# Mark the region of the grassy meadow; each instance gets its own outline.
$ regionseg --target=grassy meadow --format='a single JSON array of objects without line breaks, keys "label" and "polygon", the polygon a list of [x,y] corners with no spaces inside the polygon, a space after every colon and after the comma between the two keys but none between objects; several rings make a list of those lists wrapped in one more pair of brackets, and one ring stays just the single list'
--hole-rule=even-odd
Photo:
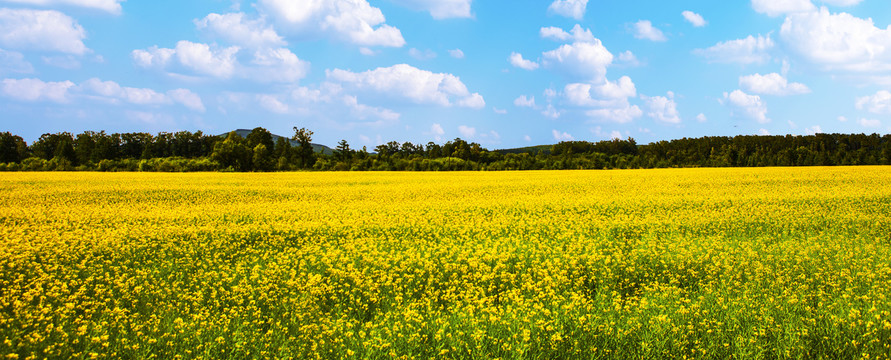
[{"label": "grassy meadow", "polygon": [[657,170],[422,173],[0,173],[0,359],[251,359],[644,359],[663,358],[810,359],[891,358],[891,167],[810,167],[800,168],[674,169]]}]

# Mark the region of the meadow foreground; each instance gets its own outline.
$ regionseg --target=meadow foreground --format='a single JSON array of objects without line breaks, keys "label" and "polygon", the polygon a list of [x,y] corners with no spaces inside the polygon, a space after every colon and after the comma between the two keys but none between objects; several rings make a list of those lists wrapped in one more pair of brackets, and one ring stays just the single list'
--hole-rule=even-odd
[{"label": "meadow foreground", "polygon": [[8,359],[77,358],[357,358],[453,359],[742,358],[891,358],[891,167],[814,167],[810,168],[688,169],[610,171],[411,173],[0,173],[0,356]]}]

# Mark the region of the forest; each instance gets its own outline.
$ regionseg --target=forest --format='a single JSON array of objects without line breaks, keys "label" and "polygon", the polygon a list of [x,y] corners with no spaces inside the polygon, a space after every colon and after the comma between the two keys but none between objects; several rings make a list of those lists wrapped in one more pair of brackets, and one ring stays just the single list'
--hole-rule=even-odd
[{"label": "forest", "polygon": [[431,142],[425,144],[391,141],[369,150],[352,148],[346,140],[341,140],[331,154],[313,148],[311,130],[295,127],[292,138],[277,137],[260,126],[242,136],[235,132],[221,135],[209,135],[201,132],[117,133],[87,131],[76,135],[66,132],[44,134],[30,145],[22,137],[6,132],[0,133],[0,171],[150,171],[173,172],[208,171],[257,172],[306,170],[327,171],[416,171],[606,169],[693,167],[833,166],[842,165],[891,165],[891,135],[867,134],[818,134],[806,136],[750,136],[686,138],[640,145],[633,138],[594,142],[570,141],[550,145],[515,149],[489,150],[476,143],[457,138],[442,144]]}]

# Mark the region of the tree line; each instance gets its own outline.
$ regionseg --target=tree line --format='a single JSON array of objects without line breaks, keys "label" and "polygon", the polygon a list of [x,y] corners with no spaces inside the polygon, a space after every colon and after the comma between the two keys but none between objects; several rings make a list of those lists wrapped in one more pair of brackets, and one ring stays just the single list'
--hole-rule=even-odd
[{"label": "tree line", "polygon": [[752,167],[777,166],[891,165],[891,135],[865,134],[819,134],[808,136],[747,136],[686,138],[640,145],[633,139],[592,142],[582,141],[565,141],[554,145],[504,150],[489,150],[476,143],[457,138],[442,144],[431,142],[420,144],[392,141],[369,150],[352,148],[346,140],[341,140],[331,155],[313,151],[311,130],[295,127],[292,138],[275,137],[266,129],[257,127],[244,137],[235,132],[218,136],[186,131],[171,133],[112,133],[87,131],[76,135],[67,132],[45,134],[29,145],[20,137],[7,132],[0,133],[0,171],[46,171],[50,170],[117,171],[290,171],[294,170],[347,171],[424,171],[589,169],[694,167]]}]

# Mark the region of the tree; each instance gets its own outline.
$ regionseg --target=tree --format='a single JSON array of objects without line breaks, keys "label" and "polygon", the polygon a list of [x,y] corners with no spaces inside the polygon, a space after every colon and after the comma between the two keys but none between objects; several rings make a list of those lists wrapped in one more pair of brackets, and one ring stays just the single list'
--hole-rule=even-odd
[{"label": "tree", "polygon": [[252,149],[258,145],[263,144],[270,152],[274,150],[275,143],[274,143],[272,135],[267,129],[261,127],[257,127],[250,132],[245,139],[246,146]]},{"label": "tree", "polygon": [[75,150],[77,161],[81,164],[86,164],[93,161],[93,155],[96,145],[95,139],[96,135],[93,131],[86,131],[77,135],[75,142]]},{"label": "tree", "polygon": [[253,154],[251,150],[247,148],[243,145],[243,139],[234,131],[229,133],[227,137],[224,141],[216,143],[212,155],[212,160],[217,161],[222,167],[230,167],[234,170],[239,171],[250,171]]},{"label": "tree", "polygon": [[344,138],[337,144],[336,151],[335,155],[338,160],[346,163],[350,163],[352,159],[354,151],[350,149],[348,142]]},{"label": "tree", "polygon": [[26,157],[27,149],[25,142],[21,137],[12,134],[8,132],[0,133],[0,163],[17,163],[22,161]]},{"label": "tree", "polygon": [[264,144],[260,143],[253,148],[252,153],[253,154],[252,161],[253,169],[257,171],[270,171],[274,170],[274,164],[273,160],[272,153]]},{"label": "tree", "polygon": [[291,138],[299,143],[295,152],[299,162],[299,167],[305,169],[311,168],[315,163],[316,157],[311,143],[313,132],[307,129],[294,127],[295,135]]}]

